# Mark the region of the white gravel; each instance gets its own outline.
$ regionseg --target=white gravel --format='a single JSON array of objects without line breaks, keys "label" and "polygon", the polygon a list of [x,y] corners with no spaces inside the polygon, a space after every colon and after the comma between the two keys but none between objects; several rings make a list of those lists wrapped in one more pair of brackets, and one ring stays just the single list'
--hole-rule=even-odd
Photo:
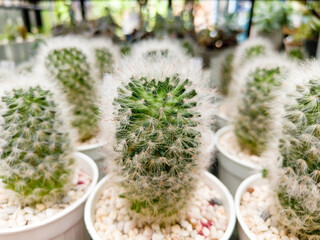
[{"label": "white gravel", "polygon": [[71,188],[65,197],[55,204],[47,208],[45,204],[40,203],[33,207],[21,207],[18,200],[10,190],[4,188],[4,184],[0,183],[0,228],[1,230],[9,228],[21,227],[27,225],[31,225],[51,217],[65,209],[71,205],[83,196],[89,186],[91,182],[91,178],[86,172],[81,169],[76,169],[74,177]]},{"label": "white gravel", "polygon": [[[101,195],[100,199],[96,207],[94,227],[101,239],[106,240],[112,239],[123,240],[201,240],[208,239],[213,240],[221,238],[227,227],[228,220],[223,206],[219,202],[219,197],[214,191],[210,189],[204,184],[200,184],[191,203],[186,216],[181,221],[169,226],[160,226],[156,223],[144,224],[134,220],[134,214],[128,208],[126,201],[118,197],[119,194],[117,188],[111,186],[106,188]],[[209,204],[213,199],[218,202]]]},{"label": "white gravel", "polygon": [[277,210],[274,208],[272,203],[275,195],[268,184],[262,184],[247,188],[249,189],[242,195],[240,209],[243,219],[252,233],[255,234],[257,240],[298,240],[298,238],[289,234],[288,233],[283,225],[277,220],[276,213]]},{"label": "white gravel", "polygon": [[267,160],[262,157],[255,155],[250,154],[250,152],[246,150],[241,148],[238,142],[236,137],[233,132],[231,128],[228,132],[227,130],[223,135],[222,134],[219,140],[219,143],[221,147],[222,148],[231,155],[242,161],[250,162],[259,165],[261,165]]}]

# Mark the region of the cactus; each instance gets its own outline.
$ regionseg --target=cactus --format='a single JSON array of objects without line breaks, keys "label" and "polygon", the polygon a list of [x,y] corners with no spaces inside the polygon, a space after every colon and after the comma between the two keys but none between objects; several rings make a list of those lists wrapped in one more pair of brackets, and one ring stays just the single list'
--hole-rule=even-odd
[{"label": "cactus", "polygon": [[71,156],[72,152],[72,144],[69,139],[69,134],[65,132],[65,126],[59,105],[53,92],[38,85],[23,87],[15,87],[21,83],[16,83],[14,88],[3,91],[0,100],[1,117],[0,132],[1,137],[0,166],[1,166],[0,177],[6,188],[15,191],[21,200],[22,204],[29,205],[42,202],[46,204],[50,204],[62,197],[69,188],[69,183],[72,176],[72,172],[73,160]]},{"label": "cactus", "polygon": [[301,49],[296,48],[294,49],[289,50],[289,52],[287,53],[290,58],[301,60],[304,60],[306,57],[304,53]]},{"label": "cactus", "polygon": [[254,63],[249,63],[247,69],[243,69],[242,77],[247,78],[243,81],[246,83],[241,92],[237,112],[234,121],[234,132],[241,147],[248,150],[252,154],[260,156],[265,151],[268,149],[269,145],[274,137],[274,123],[275,117],[272,111],[273,105],[276,99],[275,93],[282,83],[282,79],[294,63],[289,62],[288,60],[279,56],[273,56],[275,57],[257,59]]},{"label": "cactus", "polygon": [[232,82],[232,76],[234,68],[233,63],[234,56],[233,52],[229,51],[227,51],[220,57],[217,63],[218,64],[217,69],[219,72],[215,73],[219,76],[217,76],[219,79],[220,91],[222,95],[226,96],[228,95],[230,83]]},{"label": "cactus", "polygon": [[131,55],[133,56],[154,57],[159,55],[160,56],[164,56],[166,57],[170,55],[171,56],[182,59],[187,57],[187,51],[178,41],[166,39],[161,40],[153,39],[149,39],[151,40],[147,40],[141,41],[133,45],[131,51]]},{"label": "cactus", "polygon": [[283,123],[283,129],[280,141],[279,149],[281,156],[281,161],[280,168],[270,171],[276,180],[274,183],[274,188],[278,194],[279,206],[279,221],[287,227],[289,231],[295,234],[299,239],[306,240],[320,240],[320,197],[319,193],[320,177],[320,127],[319,123],[320,115],[320,66],[319,62],[313,62],[294,72],[288,77],[288,81],[297,86],[285,99],[290,101],[285,103]]},{"label": "cactus", "polygon": [[99,113],[97,103],[98,99],[97,94],[97,77],[93,77],[99,75],[95,70],[92,63],[95,61],[89,58],[94,58],[80,45],[84,43],[82,42],[77,43],[75,39],[62,38],[50,41],[44,46],[40,52],[44,52],[40,57],[40,64],[44,61],[44,68],[47,74],[57,82],[66,94],[68,101],[72,108],[73,119],[72,120],[72,126],[78,130],[79,140],[83,142],[92,138],[98,133],[99,129],[98,123],[99,121]]},{"label": "cactus", "polygon": [[[142,218],[165,223],[177,218],[184,210],[196,187],[199,173],[209,161],[210,155],[205,146],[209,146],[208,137],[211,117],[213,105],[207,100],[213,96],[210,91],[195,89],[196,84],[200,85],[198,73],[202,69],[188,61],[179,62],[176,58],[158,56],[158,60],[152,63],[143,57],[122,63],[121,72],[127,73],[116,77],[123,82],[114,101],[116,108],[115,114],[117,122],[115,135],[120,155],[115,159],[116,175],[122,178],[120,185],[123,190],[121,197],[125,198],[130,204],[130,208]],[[187,70],[193,72],[192,74],[184,72]]]},{"label": "cactus", "polygon": [[248,61],[253,59],[257,57],[267,56],[274,51],[271,43],[269,41],[262,38],[253,38],[247,40],[239,46],[236,49],[234,55],[235,53],[234,60],[234,65],[237,69],[238,68],[248,62]]},{"label": "cactus", "polygon": [[103,80],[102,79],[104,73],[112,73],[114,63],[118,61],[120,58],[120,52],[119,48],[115,45],[114,45],[110,39],[104,38],[97,38],[89,41],[90,44],[93,52],[94,52],[95,56],[95,65],[97,69],[98,67],[99,73],[99,79]]}]

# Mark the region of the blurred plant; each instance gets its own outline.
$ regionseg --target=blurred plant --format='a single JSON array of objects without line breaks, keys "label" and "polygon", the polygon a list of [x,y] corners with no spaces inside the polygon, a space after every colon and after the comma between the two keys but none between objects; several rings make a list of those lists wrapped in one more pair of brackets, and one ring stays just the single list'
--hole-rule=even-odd
[{"label": "blurred plant", "polygon": [[292,9],[290,5],[279,1],[256,1],[256,4],[254,8],[254,13],[253,22],[258,31],[262,32],[267,33],[280,29],[284,26],[288,26],[290,25],[290,21],[289,17],[292,11]]},{"label": "blurred plant", "polygon": [[92,62],[89,62],[88,57],[76,43],[72,43],[75,47],[64,47],[64,41],[70,41],[74,39],[61,39],[52,40],[47,50],[45,45],[43,50],[46,51],[45,62],[45,71],[60,84],[63,86],[63,91],[66,93],[67,99],[72,108],[72,126],[78,129],[79,141],[83,142],[90,139],[96,135],[99,130],[98,121],[98,116],[99,112],[97,104],[97,94],[96,83],[97,79],[93,79],[93,75],[92,72],[96,70],[93,69]]},{"label": "blurred plant", "polygon": [[5,24],[5,32],[6,38],[7,38],[9,42],[11,42],[15,41],[18,35],[18,33],[16,29],[16,26],[10,18],[8,18]]},{"label": "blurred plant", "polygon": [[218,48],[222,48],[237,45],[237,35],[242,32],[241,28],[238,23],[238,13],[226,13],[221,17],[220,17],[217,24],[214,29],[210,30],[211,29],[204,29],[200,31],[197,35],[197,40],[200,45],[209,49]]},{"label": "blurred plant", "polygon": [[291,58],[300,60],[304,60],[306,57],[302,50],[297,48],[295,48],[288,51],[290,52],[287,52],[287,55]]}]

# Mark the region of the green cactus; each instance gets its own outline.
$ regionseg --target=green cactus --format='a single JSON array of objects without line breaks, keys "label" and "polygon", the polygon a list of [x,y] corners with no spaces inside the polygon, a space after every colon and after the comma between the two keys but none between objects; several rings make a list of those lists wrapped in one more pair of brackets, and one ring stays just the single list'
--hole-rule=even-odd
[{"label": "green cactus", "polygon": [[[320,176],[320,126],[319,122],[320,116],[320,85],[319,64],[313,65],[309,68],[301,70],[301,75],[297,74],[291,76],[295,78],[304,77],[308,74],[306,82],[298,86],[295,93],[290,95],[293,100],[285,105],[285,112],[282,136],[280,140],[281,165],[280,172],[277,177],[279,179],[275,186],[281,206],[279,213],[282,218],[280,220],[286,227],[300,239],[305,240],[320,240],[320,198],[319,194]],[[310,75],[308,72],[316,70],[316,73]]]},{"label": "green cactus", "polygon": [[102,81],[103,77],[103,74],[106,73],[110,73],[112,70],[112,65],[114,64],[114,60],[112,55],[110,51],[106,48],[96,48],[95,50],[96,66],[99,70],[100,76],[99,76]]},{"label": "green cactus", "polygon": [[63,85],[63,89],[66,94],[68,101],[72,107],[73,116],[72,125],[78,130],[79,140],[83,142],[90,139],[96,135],[99,130],[98,122],[99,118],[99,112],[97,104],[97,93],[95,81],[90,74],[90,66],[84,53],[79,49],[75,47],[56,49],[49,52],[45,60],[45,65],[51,76],[58,80]]},{"label": "green cactus", "polygon": [[65,194],[72,176],[71,168],[73,164],[73,160],[71,156],[72,150],[68,134],[63,131],[64,128],[60,113],[51,91],[42,89],[39,85],[34,87],[13,89],[12,91],[7,91],[2,95],[1,100],[2,109],[1,116],[2,120],[0,125],[2,129],[0,133],[2,142],[1,147],[1,173],[0,177],[7,188],[13,190],[20,196],[22,203],[27,204],[33,204],[42,202],[47,204],[56,200]]},{"label": "green cactus", "polygon": [[168,55],[168,51],[170,50],[166,49],[160,49],[158,50],[154,50],[146,52],[146,56],[149,57],[154,57],[159,55],[160,56],[167,57]]},{"label": "green cactus", "polygon": [[263,56],[266,54],[266,47],[263,45],[258,45],[254,46],[249,47],[251,48],[246,49],[245,55],[246,59],[251,59],[256,57]]},{"label": "green cactus", "polygon": [[220,73],[220,90],[223,95],[226,96],[228,95],[230,83],[232,82],[232,76],[234,67],[233,64],[234,54],[230,52],[228,52],[225,56],[224,55],[222,59],[219,75]]},{"label": "green cactus", "polygon": [[273,116],[270,112],[272,103],[275,99],[274,92],[276,88],[280,86],[281,82],[281,73],[280,67],[267,68],[259,67],[248,73],[246,84],[242,93],[242,97],[238,106],[238,112],[235,117],[234,126],[234,132],[241,147],[250,151],[251,154],[258,155],[262,154],[268,147],[271,137],[273,137],[272,126],[272,122]]},{"label": "green cactus", "polygon": [[119,122],[116,134],[117,143],[122,144],[121,155],[116,161],[119,170],[118,174],[124,178],[121,184],[124,190],[121,196],[127,199],[131,204],[131,209],[148,219],[153,218],[157,221],[168,222],[169,218],[174,218],[177,214],[188,202],[197,184],[195,173],[200,170],[198,152],[200,132],[195,129],[199,123],[200,114],[193,110],[198,104],[193,100],[197,93],[192,87],[189,79],[182,79],[178,74],[172,77],[167,77],[162,81],[145,77],[137,78],[132,77],[129,83],[119,90],[119,95],[114,102],[118,107],[117,118]]},{"label": "green cactus", "polygon": [[292,49],[287,53],[289,57],[294,59],[303,60],[305,59],[305,54],[301,51],[303,50],[297,49]]}]

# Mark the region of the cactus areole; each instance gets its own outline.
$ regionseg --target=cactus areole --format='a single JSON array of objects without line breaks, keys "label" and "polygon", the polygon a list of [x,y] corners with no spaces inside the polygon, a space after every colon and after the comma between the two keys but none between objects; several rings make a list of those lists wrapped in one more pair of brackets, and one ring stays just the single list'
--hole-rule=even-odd
[{"label": "cactus areole", "polygon": [[161,81],[154,79],[149,79],[145,77],[137,78],[132,77],[128,84],[119,90],[118,98],[113,103],[119,107],[116,116],[119,122],[116,134],[117,141],[120,145],[121,157],[115,160],[121,175],[125,177],[121,183],[124,191],[121,196],[130,202],[132,210],[145,217],[154,218],[159,221],[175,216],[187,204],[197,184],[195,173],[199,172],[198,157],[198,151],[200,132],[195,129],[199,123],[197,119],[201,115],[191,110],[198,104],[192,100],[197,94],[195,90],[190,87],[191,83],[188,79],[182,79],[178,74]]},{"label": "cactus areole", "polygon": [[6,188],[13,190],[20,195],[23,204],[34,204],[40,202],[46,203],[53,202],[64,195],[71,176],[71,167],[73,162],[68,134],[61,130],[64,127],[52,93],[48,90],[44,90],[38,86],[33,87],[13,89],[14,90],[4,92],[0,100],[1,108],[1,119],[0,130],[1,140],[1,173],[0,177]]}]

